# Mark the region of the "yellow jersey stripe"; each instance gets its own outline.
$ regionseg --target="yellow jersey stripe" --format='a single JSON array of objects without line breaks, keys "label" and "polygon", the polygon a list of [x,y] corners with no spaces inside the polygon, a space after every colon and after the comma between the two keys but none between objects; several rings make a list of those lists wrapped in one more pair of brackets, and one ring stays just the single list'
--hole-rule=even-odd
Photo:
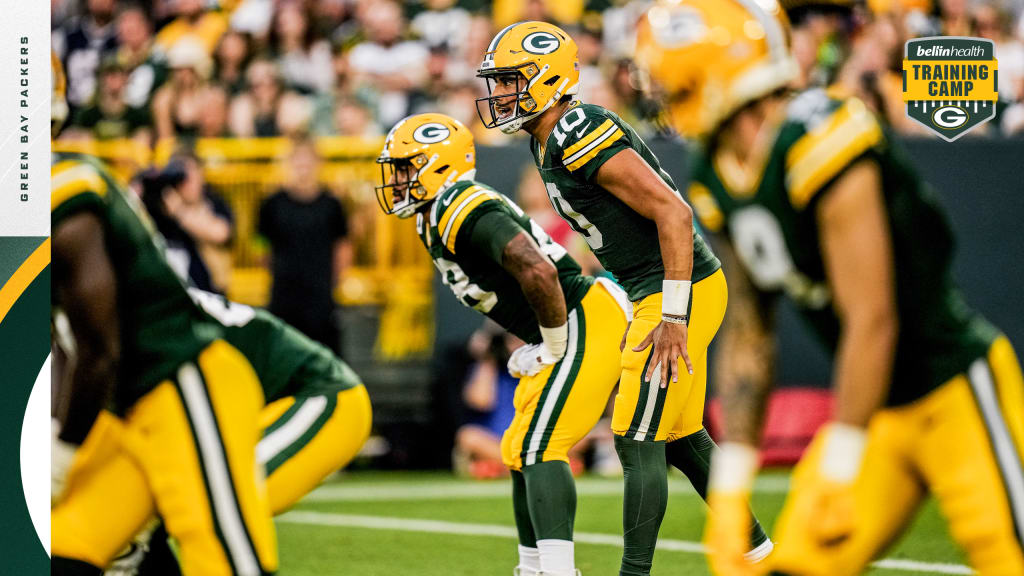
[{"label": "yellow jersey stripe", "polygon": [[804,208],[823,185],[838,174],[855,158],[882,140],[882,131],[876,120],[860,101],[851,100],[838,111],[823,129],[807,135],[795,144],[787,155],[787,187],[792,205],[799,210]]},{"label": "yellow jersey stripe", "polygon": [[592,143],[591,147],[587,149],[585,154],[574,159],[565,166],[572,172],[586,165],[592,159],[603,150],[607,148],[617,140],[625,135],[618,127],[614,127]]},{"label": "yellow jersey stripe", "polygon": [[459,230],[466,219],[472,212],[476,208],[481,204],[489,200],[500,200],[499,196],[495,193],[485,190],[481,190],[467,198],[458,206],[457,212],[450,221],[442,236],[442,240],[451,253],[455,253],[455,245]]},{"label": "yellow jersey stripe", "polygon": [[102,197],[107,194],[107,183],[96,171],[91,165],[72,161],[59,163],[51,171],[51,211],[55,210],[66,201],[84,192],[92,192]]},{"label": "yellow jersey stripe", "polygon": [[564,159],[570,157],[581,150],[614,125],[613,121],[610,118],[605,121],[577,142],[564,149],[563,154]]},{"label": "yellow jersey stripe", "polygon": [[690,184],[688,195],[700,222],[707,230],[714,232],[718,232],[721,228],[724,222],[724,216],[716,202],[707,187],[699,182],[694,181]]},{"label": "yellow jersey stripe", "polygon": [[439,232],[443,232],[466,198],[480,191],[482,188],[476,185],[471,185],[447,200],[447,204],[442,203],[441,197],[435,201],[439,208],[437,228]]}]

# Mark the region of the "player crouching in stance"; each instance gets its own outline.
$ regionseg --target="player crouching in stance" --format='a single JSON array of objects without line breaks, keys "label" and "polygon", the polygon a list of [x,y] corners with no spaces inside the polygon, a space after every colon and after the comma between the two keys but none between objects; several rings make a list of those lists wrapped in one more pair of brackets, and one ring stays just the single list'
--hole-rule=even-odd
[{"label": "player crouching in stance", "polygon": [[[267,404],[258,417],[262,436],[256,447],[257,463],[264,467],[271,515],[283,513],[330,475],[345,466],[356,456],[368,437],[371,429],[371,403],[365,387],[349,366],[328,349],[264,310],[229,301],[223,296],[189,287],[188,292],[194,302],[223,328],[225,340],[245,356],[259,378]],[[166,531],[160,526],[153,532],[147,531],[135,538],[136,545],[114,563],[107,576],[144,576],[176,574],[176,561],[167,544]],[[144,504],[125,503],[137,507]]]},{"label": "player crouching in stance", "polygon": [[[66,317],[74,356],[58,379],[60,431],[54,437],[51,472],[54,505],[51,510],[52,574],[71,576],[97,575],[157,509],[179,544],[182,564],[187,574],[260,576],[277,570],[276,540],[262,475],[256,462],[256,446],[261,436],[257,418],[265,402],[256,373],[241,353],[223,339],[223,330],[195,305],[163,256],[159,239],[135,198],[101,164],[86,156],[57,154],[51,168],[51,208],[54,318]],[[62,99],[59,62],[54,63],[54,100]],[[54,115],[55,132],[61,119]]]},{"label": "player crouching in stance", "polygon": [[[704,497],[714,442],[702,426],[707,372],[707,350],[725,314],[727,290],[720,263],[692,224],[692,212],[655,156],[631,126],[609,110],[576,100],[580,79],[576,44],[562,29],[548,23],[530,21],[510,25],[494,36],[477,73],[488,82],[489,96],[478,100],[478,111],[486,126],[510,133],[523,129],[532,135],[531,150],[553,206],[575,231],[583,236],[604,268],[624,286],[635,308],[621,354],[621,378],[615,402],[612,429],[625,474],[623,527],[624,545],[620,576],[647,576],[650,572],[658,534],[667,506],[667,462],[684,472],[700,495]],[[756,522],[750,534],[749,558],[764,559],[773,545]]]},{"label": "player crouching in stance", "polygon": [[951,277],[953,236],[939,205],[865,105],[856,99],[834,99],[819,89],[792,95],[784,87],[796,74],[781,8],[773,2],[737,0],[684,0],[654,7],[642,21],[638,56],[665,93],[669,120],[681,134],[701,140],[704,148],[695,159],[690,197],[703,224],[726,237],[720,252],[730,272],[730,310],[722,340],[722,371],[716,383],[723,406],[726,440],[713,465],[710,503],[714,511],[704,532],[716,574],[754,574],[742,557],[747,529],[746,503],[756,472],[758,434],[773,370],[771,297],[785,291],[833,354],[836,403],[833,421],[821,429],[794,471],[790,494],[776,526],[777,550],[769,562],[776,573],[837,576],[859,574],[900,535],[928,492],[933,493],[972,566],[982,575],[1024,574],[1024,389],[1019,363],[1006,337],[965,304]]},{"label": "player crouching in stance", "polygon": [[423,114],[403,119],[390,130],[378,161],[382,170],[382,185],[376,189],[382,209],[403,219],[415,216],[418,235],[446,283],[460,301],[491,318],[528,344],[514,351],[508,365],[513,376],[521,378],[514,395],[515,417],[502,438],[503,461],[512,471],[515,518],[519,534],[519,563],[516,575],[573,576],[575,572],[572,536],[576,502],[575,487],[568,461],[568,450],[585,436],[599,420],[618,378],[619,337],[626,328],[628,303],[622,290],[612,283],[583,276],[577,263],[511,200],[475,179],[475,151],[471,133],[460,122],[440,114]]}]

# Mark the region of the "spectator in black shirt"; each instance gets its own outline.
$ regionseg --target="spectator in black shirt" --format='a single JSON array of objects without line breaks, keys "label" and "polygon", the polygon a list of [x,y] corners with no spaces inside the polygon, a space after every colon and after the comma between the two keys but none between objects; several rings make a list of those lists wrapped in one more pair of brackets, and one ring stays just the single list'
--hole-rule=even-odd
[{"label": "spectator in black shirt", "polygon": [[269,310],[307,335],[339,353],[341,336],[333,293],[352,254],[347,239],[348,230],[347,218],[341,202],[320,185],[318,179],[319,159],[312,140],[296,140],[290,159],[288,184],[266,199],[261,206],[258,219],[258,232],[270,243],[272,286]]}]

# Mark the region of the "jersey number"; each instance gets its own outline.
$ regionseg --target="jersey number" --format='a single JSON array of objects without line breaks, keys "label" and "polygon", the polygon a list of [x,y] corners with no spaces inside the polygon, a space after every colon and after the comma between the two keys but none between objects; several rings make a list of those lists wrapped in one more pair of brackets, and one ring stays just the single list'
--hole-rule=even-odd
[{"label": "jersey number", "polygon": [[563,146],[568,134],[577,126],[583,123],[586,118],[582,109],[577,107],[570,110],[563,116],[553,130],[553,133],[559,146]]},{"label": "jersey number", "polygon": [[489,312],[498,302],[497,295],[493,292],[485,291],[475,284],[471,282],[469,278],[457,263],[448,260],[442,257],[438,257],[433,260],[435,265],[440,271],[444,284],[448,285],[457,298],[462,301],[465,305],[485,314]]},{"label": "jersey number", "polygon": [[548,182],[546,186],[549,198],[553,207],[564,219],[568,221],[573,229],[582,235],[592,250],[596,250],[603,247],[603,237],[600,231],[585,217],[581,214],[575,211],[571,206],[563,197],[555,184]]},{"label": "jersey number", "polygon": [[220,296],[194,288],[189,288],[188,292],[192,299],[208,314],[224,326],[233,327],[239,327],[248,324],[255,315],[254,309],[246,305],[231,302]]},{"label": "jersey number", "polygon": [[773,214],[765,208],[755,205],[741,209],[731,216],[729,223],[730,231],[737,254],[756,287],[766,291],[783,290],[801,306],[820,309],[830,301],[829,292],[826,285],[814,282],[796,268],[786,245],[781,226]]}]

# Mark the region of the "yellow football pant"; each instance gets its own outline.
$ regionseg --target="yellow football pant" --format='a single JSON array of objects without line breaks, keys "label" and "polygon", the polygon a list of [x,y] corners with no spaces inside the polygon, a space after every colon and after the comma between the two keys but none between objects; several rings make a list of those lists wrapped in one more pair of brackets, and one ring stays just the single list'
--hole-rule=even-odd
[{"label": "yellow football pant", "polygon": [[258,379],[243,355],[223,341],[216,341],[201,352],[196,362],[181,365],[174,379],[162,383],[135,403],[123,422],[103,413],[82,447],[69,476],[68,494],[51,513],[52,554],[104,568],[130,541],[156,509],[163,518],[169,533],[179,542],[182,568],[186,576],[259,575],[275,571],[278,563],[275,536],[263,476],[255,457],[260,434],[258,416],[264,401]]},{"label": "yellow football pant", "polygon": [[345,466],[354,458],[369,436],[372,416],[370,400],[365,387],[360,386],[339,392],[336,396],[287,397],[274,402],[266,407],[260,417],[260,424],[265,433],[257,448],[257,460],[266,467],[268,490],[271,512],[276,515],[288,509],[317,486],[329,475]]},{"label": "yellow football pant", "polygon": [[673,441],[699,431],[703,426],[703,415],[707,377],[707,349],[722,323],[728,301],[726,280],[723,272],[719,270],[713,274],[692,285],[691,312],[688,323],[687,350],[694,369],[693,375],[688,374],[683,360],[678,358],[678,382],[672,382],[665,388],[660,387],[660,372],[656,370],[650,382],[642,381],[654,350],[652,346],[640,352],[632,351],[662,320],[662,293],[651,294],[634,305],[633,318],[621,356],[622,367],[618,393],[615,400],[612,424],[612,433],[641,441]]},{"label": "yellow football pant", "polygon": [[501,446],[504,463],[514,470],[537,463],[557,460],[568,462],[568,451],[594,427],[603,413],[619,375],[619,344],[626,327],[628,301],[622,289],[607,280],[601,279],[591,287],[578,308],[569,312],[567,352],[562,360],[535,375],[520,379],[514,395],[515,416],[503,436]]},{"label": "yellow football pant", "polygon": [[1024,575],[1024,474],[1020,465],[1024,457],[1024,389],[1020,366],[1008,339],[999,337],[986,356],[975,361],[968,370],[911,405],[881,410],[871,419],[864,461],[855,486],[856,522],[852,536],[842,544],[828,548],[815,544],[808,529],[817,518],[812,498],[821,456],[821,436],[817,436],[794,471],[789,498],[776,525],[776,548],[772,557],[773,569],[784,574],[834,576],[858,574],[900,536],[928,491],[936,497],[954,539],[963,547],[973,568],[982,576]]}]

